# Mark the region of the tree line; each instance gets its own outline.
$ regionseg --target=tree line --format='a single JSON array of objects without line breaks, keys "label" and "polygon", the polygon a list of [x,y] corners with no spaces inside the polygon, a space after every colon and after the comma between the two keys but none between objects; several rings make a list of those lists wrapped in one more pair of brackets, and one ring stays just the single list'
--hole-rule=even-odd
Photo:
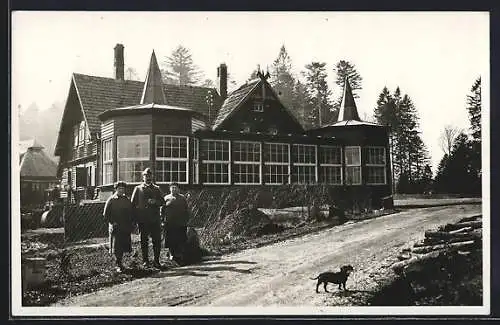
[{"label": "tree line", "polygon": [[470,125],[468,130],[463,130],[449,125],[445,127],[440,138],[441,144],[444,154],[439,164],[434,182],[434,190],[438,193],[448,193],[472,195],[481,195],[481,178],[482,174],[481,157],[481,77],[478,77],[473,83],[471,87],[470,92],[466,97],[466,108],[468,113]]},{"label": "tree line", "polygon": [[[392,164],[394,193],[424,193],[428,192],[480,194],[481,180],[481,81],[480,76],[474,83],[467,98],[466,103],[471,125],[469,134],[452,126],[445,127],[440,138],[440,143],[444,153],[434,179],[432,173],[429,152],[421,136],[418,111],[410,96],[397,87],[392,93],[386,86],[381,90],[373,110],[374,119],[377,123],[388,126]],[[340,60],[329,71],[326,62],[313,61],[305,65],[297,76],[294,72],[293,62],[283,44],[269,70],[270,82],[282,102],[301,123],[306,129],[318,127],[333,123],[337,120],[342,98],[342,91],[335,98],[327,82],[329,72],[335,73],[335,86],[341,91],[347,76],[355,98],[359,98],[358,92],[362,89],[363,78],[353,63],[346,59]],[[215,82],[205,77],[204,73],[195,63],[189,49],[179,44],[160,64],[164,83],[180,85],[197,85],[211,88],[215,86]],[[62,112],[62,105],[56,103],[41,117],[48,120],[42,129],[37,129],[31,121],[39,120],[40,113],[35,103],[21,114],[21,139],[35,136],[47,146],[48,152],[52,157],[57,135],[57,130]],[[134,67],[127,67],[125,73],[127,79],[139,79]],[[234,88],[237,84],[228,72],[228,89]],[[248,80],[255,78],[257,74],[257,69],[250,72]]]}]

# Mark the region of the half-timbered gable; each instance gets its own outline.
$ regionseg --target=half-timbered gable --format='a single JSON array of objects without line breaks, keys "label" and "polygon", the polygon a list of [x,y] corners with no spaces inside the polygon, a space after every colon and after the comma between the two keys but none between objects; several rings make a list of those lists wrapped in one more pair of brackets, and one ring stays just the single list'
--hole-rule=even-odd
[{"label": "half-timbered gable", "polygon": [[304,132],[303,127],[280,101],[262,73],[259,72],[257,79],[248,82],[230,94],[224,102],[214,123],[212,128],[215,130],[225,130],[235,132],[273,134],[299,134]]}]

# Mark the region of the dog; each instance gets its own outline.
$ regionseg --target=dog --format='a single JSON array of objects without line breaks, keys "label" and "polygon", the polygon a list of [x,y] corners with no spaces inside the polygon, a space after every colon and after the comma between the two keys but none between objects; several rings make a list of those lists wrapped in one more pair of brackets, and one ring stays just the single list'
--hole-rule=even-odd
[{"label": "dog", "polygon": [[340,268],[340,272],[325,272],[320,274],[315,278],[311,278],[311,280],[317,280],[316,289],[316,293],[319,293],[318,289],[321,283],[323,283],[325,292],[329,292],[327,289],[327,284],[330,283],[338,284],[341,291],[343,285],[344,290],[346,290],[346,282],[350,273],[354,271],[353,267],[350,265],[345,265]]}]

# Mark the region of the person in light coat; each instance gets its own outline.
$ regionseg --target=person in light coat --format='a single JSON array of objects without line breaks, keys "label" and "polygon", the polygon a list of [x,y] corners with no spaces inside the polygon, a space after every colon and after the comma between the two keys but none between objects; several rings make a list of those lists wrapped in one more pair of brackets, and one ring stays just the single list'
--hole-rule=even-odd
[{"label": "person in light coat", "polygon": [[165,226],[164,224],[165,242],[165,247],[169,248],[170,260],[174,257],[178,257],[182,259],[183,247],[187,240],[187,224],[189,217],[189,211],[187,201],[184,195],[180,194],[178,183],[170,183],[170,193],[164,197],[165,203],[164,212]]}]

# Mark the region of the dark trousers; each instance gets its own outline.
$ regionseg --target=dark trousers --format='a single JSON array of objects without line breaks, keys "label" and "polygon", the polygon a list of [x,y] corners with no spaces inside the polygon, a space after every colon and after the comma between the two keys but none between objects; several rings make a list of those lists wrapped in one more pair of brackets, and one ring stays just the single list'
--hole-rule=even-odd
[{"label": "dark trousers", "polygon": [[159,262],[160,253],[161,247],[161,224],[156,222],[151,222],[147,223],[140,223],[139,225],[141,245],[142,257],[144,262],[149,262],[149,253],[148,249],[149,243],[149,237],[153,238],[152,239],[154,256],[154,262]]}]

